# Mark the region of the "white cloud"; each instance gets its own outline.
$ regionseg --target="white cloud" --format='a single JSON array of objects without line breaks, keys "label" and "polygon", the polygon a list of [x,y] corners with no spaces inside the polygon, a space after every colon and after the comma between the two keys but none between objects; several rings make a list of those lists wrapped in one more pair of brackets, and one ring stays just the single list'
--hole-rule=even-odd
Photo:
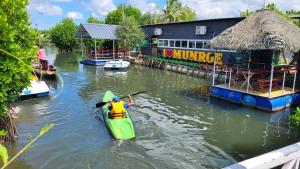
[{"label": "white cloud", "polygon": [[91,1],[87,3],[88,2],[84,2],[84,4],[88,10],[92,11],[92,15],[94,16],[101,17],[99,16],[104,16],[108,14],[108,12],[112,11],[116,9],[116,7],[112,0],[91,0]]},{"label": "white cloud", "polygon": [[29,6],[26,8],[30,11],[35,11],[43,15],[52,16],[58,15],[62,15],[63,14],[63,10],[60,6],[56,5],[53,4],[48,1],[31,0]]},{"label": "white cloud", "polygon": [[[240,12],[245,10],[248,9],[251,11],[255,10],[262,9],[264,5],[264,1],[260,0],[233,0],[235,1],[224,0],[180,0],[183,4],[188,6],[194,10],[197,14],[200,19],[222,18],[227,17],[236,17],[240,16]],[[300,10],[300,1],[298,0],[288,0],[290,1],[282,0],[266,0],[266,4],[271,3],[275,3],[276,5],[279,9],[284,11],[293,9],[296,10]]]},{"label": "white cloud", "polygon": [[73,12],[68,12],[67,15],[67,17],[74,19],[83,19],[83,17],[84,17],[82,13],[78,12],[71,11]]}]

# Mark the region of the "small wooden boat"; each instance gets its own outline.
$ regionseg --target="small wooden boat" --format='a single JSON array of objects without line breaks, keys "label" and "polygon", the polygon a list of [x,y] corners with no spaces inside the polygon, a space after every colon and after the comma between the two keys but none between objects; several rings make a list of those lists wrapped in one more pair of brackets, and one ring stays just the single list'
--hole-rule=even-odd
[{"label": "small wooden boat", "polygon": [[35,76],[36,75],[39,79],[40,80],[45,79],[52,80],[56,80],[56,70],[46,70],[34,69]]},{"label": "small wooden boat", "polygon": [[121,60],[112,60],[114,61],[109,61],[105,63],[104,68],[106,70],[127,70],[130,64],[130,62]]},{"label": "small wooden boat", "polygon": [[52,80],[56,80],[56,70],[55,66],[51,65],[52,64],[48,65],[48,61],[44,61],[46,62],[43,67],[43,65],[42,65],[38,62],[33,62],[34,71],[34,75],[36,75],[39,79],[40,80],[45,79]]},{"label": "small wooden boat", "polygon": [[[110,111],[108,107],[108,104],[107,104],[102,107],[103,120],[104,118],[105,123],[111,134],[115,139],[120,140],[126,140],[130,139],[135,138],[135,132],[133,124],[129,114],[126,110],[125,114],[126,114],[124,118],[113,119],[109,117],[109,113]],[[107,91],[104,96],[102,101],[108,103],[112,101],[112,100],[115,96],[111,91]]]},{"label": "small wooden boat", "polygon": [[28,88],[23,89],[22,93],[19,95],[22,97],[31,96],[42,97],[49,96],[49,91],[50,91],[48,86],[47,85],[44,81],[32,80],[31,81],[30,80],[31,84]]}]

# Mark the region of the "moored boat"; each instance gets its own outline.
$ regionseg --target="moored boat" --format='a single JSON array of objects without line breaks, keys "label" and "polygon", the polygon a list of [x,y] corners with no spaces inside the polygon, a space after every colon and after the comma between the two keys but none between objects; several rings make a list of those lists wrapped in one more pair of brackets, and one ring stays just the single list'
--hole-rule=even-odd
[{"label": "moored boat", "polygon": [[50,91],[48,86],[47,85],[44,81],[32,80],[31,81],[30,80],[31,84],[28,88],[23,89],[22,93],[19,95],[22,97],[31,96],[42,97],[49,96],[49,91]]},{"label": "moored boat", "polygon": [[104,69],[109,70],[124,70],[128,69],[128,68],[130,64],[130,62],[121,60],[112,60],[114,61],[109,61],[105,63],[104,68]]},{"label": "moored boat", "polygon": [[[126,140],[135,138],[135,132],[133,124],[129,114],[127,110],[125,113],[125,117],[123,118],[113,119],[110,117],[109,116],[110,111],[108,107],[108,104],[107,104],[102,107],[103,120],[104,118],[105,123],[111,134],[115,139],[120,140]],[[103,102],[110,103],[112,100],[115,96],[111,91],[107,91],[103,97]]]},{"label": "moored boat", "polygon": [[40,80],[44,78],[50,80],[56,80],[56,70],[45,70],[35,69],[34,72],[35,74]]}]

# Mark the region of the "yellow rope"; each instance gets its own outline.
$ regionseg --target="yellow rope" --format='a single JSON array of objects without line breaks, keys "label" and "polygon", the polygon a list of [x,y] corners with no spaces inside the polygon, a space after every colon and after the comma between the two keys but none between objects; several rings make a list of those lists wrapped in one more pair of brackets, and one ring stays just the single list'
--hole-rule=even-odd
[{"label": "yellow rope", "polygon": [[[13,57],[14,58],[25,65],[26,66],[30,68],[32,68],[32,67],[28,65],[23,61],[14,55],[0,48],[0,52],[2,52],[8,55],[9,56]],[[61,89],[59,93],[51,98],[51,99],[55,99],[57,97],[61,94],[64,87],[64,81],[62,77],[57,73],[54,74],[57,75],[61,81]],[[36,74],[35,76],[37,77]]]}]

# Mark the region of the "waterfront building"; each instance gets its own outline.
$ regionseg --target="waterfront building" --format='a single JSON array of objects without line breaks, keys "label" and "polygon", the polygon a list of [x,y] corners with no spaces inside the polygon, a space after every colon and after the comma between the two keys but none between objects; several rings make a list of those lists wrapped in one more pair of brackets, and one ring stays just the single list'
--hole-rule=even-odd
[{"label": "waterfront building", "polygon": [[[213,64],[213,58],[212,51],[207,45],[211,39],[223,32],[225,30],[235,25],[244,19],[244,17],[240,17],[236,18],[228,18],[214,19],[193,21],[187,22],[172,23],[149,25],[145,25],[141,27],[145,33],[146,39],[145,37],[146,43],[141,49],[143,55],[159,57],[165,58],[173,60],[180,60],[206,64]],[[236,50],[216,50],[217,60],[218,60],[217,64],[221,64],[227,60],[226,56],[231,56],[236,54]]]}]

